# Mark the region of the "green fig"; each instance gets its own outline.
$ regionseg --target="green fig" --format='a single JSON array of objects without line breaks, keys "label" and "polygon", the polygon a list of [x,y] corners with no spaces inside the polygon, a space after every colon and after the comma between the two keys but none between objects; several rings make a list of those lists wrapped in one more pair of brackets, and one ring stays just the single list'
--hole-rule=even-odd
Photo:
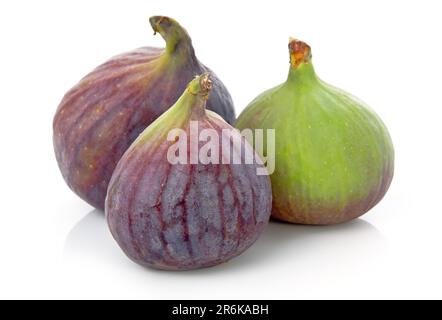
[{"label": "green fig", "polygon": [[[341,223],[361,216],[377,204],[386,193],[392,181],[394,168],[394,152],[392,142],[386,127],[377,114],[361,101],[349,94],[320,80],[316,74],[311,59],[311,47],[301,41],[292,38],[289,43],[290,59],[290,68],[288,78],[284,83],[261,94],[251,102],[238,118],[235,126],[240,129],[275,129],[275,171],[271,176],[273,196],[272,216],[277,219],[292,223],[322,225]],[[266,146],[255,146],[258,152],[268,157]]]}]

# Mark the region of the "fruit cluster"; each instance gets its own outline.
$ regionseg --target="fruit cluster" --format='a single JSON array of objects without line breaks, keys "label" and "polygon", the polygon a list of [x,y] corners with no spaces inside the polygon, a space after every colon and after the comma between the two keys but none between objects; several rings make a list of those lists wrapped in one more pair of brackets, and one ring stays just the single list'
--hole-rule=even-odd
[{"label": "fruit cluster", "polygon": [[[73,191],[94,207],[104,210],[111,233],[128,257],[141,265],[168,270],[185,270],[213,266],[227,261],[243,252],[256,241],[272,217],[290,223],[321,225],[340,223],[359,217],[378,203],[386,193],[393,177],[394,153],[391,139],[385,126],[377,115],[363,103],[347,93],[324,82],[317,77],[312,64],[310,46],[294,38],[289,41],[290,65],[288,78],[284,83],[263,93],[250,103],[235,122],[235,113],[230,93],[214,73],[197,59],[188,33],[173,19],[161,16],[150,17],[150,25],[167,41],[164,49],[145,47],[114,57],[91,72],[65,95],[57,110],[53,124],[53,139],[56,158],[64,179]],[[274,130],[275,139],[262,142],[238,131]],[[272,161],[275,169],[267,171],[267,165]]]}]

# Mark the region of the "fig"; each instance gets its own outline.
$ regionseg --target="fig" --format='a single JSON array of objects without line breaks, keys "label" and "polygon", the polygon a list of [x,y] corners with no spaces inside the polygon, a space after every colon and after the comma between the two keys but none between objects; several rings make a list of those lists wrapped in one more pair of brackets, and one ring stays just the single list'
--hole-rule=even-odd
[{"label": "fig", "polygon": [[207,103],[207,108],[216,112],[228,122],[233,123],[235,116],[231,97],[226,88],[213,72],[199,62],[195,55],[191,39],[185,29],[171,18],[155,16],[150,18],[150,23],[155,32],[159,32],[166,42],[166,49],[145,47],[128,52],[115,57],[98,67],[85,77],[64,96],[56,112],[53,123],[53,141],[57,162],[64,178],[71,189],[83,199],[96,208],[103,209],[109,180],[118,161],[126,150],[142,131],[176,101],[195,75],[207,72],[211,74],[213,85],[212,93]]},{"label": "fig", "polygon": [[166,270],[186,270],[213,266],[227,261],[240,254],[253,244],[268,223],[271,213],[271,187],[270,180],[262,161],[244,137],[215,113],[204,109],[212,86],[209,75],[205,73],[191,81],[179,100],[166,112],[142,132],[121,158],[114,172],[108,188],[105,213],[112,235],[129,258],[141,265]]},{"label": "fig", "polygon": [[[266,91],[253,100],[237,119],[236,127],[240,129],[275,129],[274,157],[275,169],[271,176],[273,195],[272,217],[289,223],[320,225],[341,223],[361,216],[377,204],[387,192],[393,177],[394,165],[394,152],[392,142],[386,127],[377,114],[364,103],[351,95],[320,80],[316,74],[311,59],[311,48],[306,43],[292,38],[289,43],[290,59],[290,66],[288,78],[283,84]],[[266,146],[254,145],[258,153],[266,153]]]}]

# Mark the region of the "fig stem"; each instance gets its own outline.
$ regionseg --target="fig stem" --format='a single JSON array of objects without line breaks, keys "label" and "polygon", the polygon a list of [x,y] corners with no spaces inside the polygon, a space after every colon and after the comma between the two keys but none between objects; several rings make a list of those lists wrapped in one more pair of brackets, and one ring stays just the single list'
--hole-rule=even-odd
[{"label": "fig stem", "polygon": [[188,85],[187,89],[190,94],[194,95],[198,95],[202,97],[207,100],[209,95],[212,88],[212,82],[210,78],[210,74],[207,72],[195,77]]},{"label": "fig stem", "polygon": [[154,31],[154,34],[159,33],[163,38],[166,42],[166,53],[172,54],[183,50],[187,53],[194,54],[194,52],[190,36],[184,28],[175,20],[171,18],[164,16],[151,16],[149,21]]},{"label": "fig stem", "polygon": [[304,42],[294,38],[290,38],[289,41],[290,63],[293,69],[294,68],[298,68],[302,63],[307,64],[311,62],[312,55],[311,54],[311,49],[309,45]]},{"label": "fig stem", "polygon": [[195,120],[199,120],[206,116],[206,104],[209,97],[210,92],[212,88],[212,81],[210,80],[210,76],[207,72],[195,77],[188,85],[185,96],[186,98],[187,104],[191,109],[191,119]]}]

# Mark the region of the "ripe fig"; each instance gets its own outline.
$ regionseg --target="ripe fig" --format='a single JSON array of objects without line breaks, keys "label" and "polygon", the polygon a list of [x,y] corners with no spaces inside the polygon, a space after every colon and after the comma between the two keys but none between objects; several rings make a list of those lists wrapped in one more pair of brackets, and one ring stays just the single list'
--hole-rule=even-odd
[{"label": "ripe fig", "polygon": [[[378,116],[366,105],[355,97],[320,80],[315,73],[311,59],[311,49],[306,43],[291,38],[289,46],[291,67],[286,82],[261,94],[251,102],[238,118],[236,125],[239,129],[249,128],[275,129],[275,171],[271,176],[273,195],[273,217],[291,223],[322,225],[340,223],[360,216],[368,211],[382,199],[391,183],[394,169],[394,152],[392,142],[386,127]],[[259,153],[262,146],[255,146]],[[265,145],[261,149],[266,153]]]},{"label": "ripe fig", "polygon": [[239,132],[224,121],[216,114],[204,108],[212,86],[207,73],[192,80],[185,91],[176,103],[142,133],[124,154],[113,173],[106,200],[106,216],[112,235],[129,258],[142,265],[165,270],[186,270],[212,266],[225,262],[241,253],[254,243],[267,224],[271,213],[271,187],[268,175],[257,175],[257,169],[266,170],[258,156]]},{"label": "ripe fig", "polygon": [[63,176],[70,188],[83,199],[96,208],[103,209],[109,180],[118,161],[124,152],[143,130],[175,102],[195,75],[208,71],[211,75],[214,89],[207,103],[208,109],[215,111],[229,123],[233,123],[235,117],[232,100],[226,88],[216,76],[196,58],[190,37],[184,28],[171,18],[155,16],[149,19],[154,31],[160,33],[166,42],[166,49],[146,47],[134,50],[115,57],[98,67],[84,78],[65,95],[58,108],[53,123],[53,139],[56,157]]}]

